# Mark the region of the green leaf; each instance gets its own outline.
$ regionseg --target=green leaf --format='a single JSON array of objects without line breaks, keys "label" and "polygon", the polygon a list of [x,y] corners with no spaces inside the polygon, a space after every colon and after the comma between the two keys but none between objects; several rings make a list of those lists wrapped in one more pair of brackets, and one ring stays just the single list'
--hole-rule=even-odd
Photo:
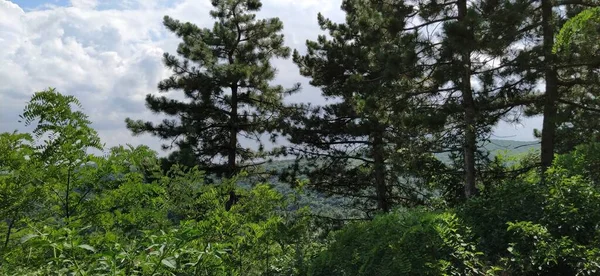
[{"label": "green leaf", "polygon": [[172,258],[167,258],[162,260],[161,263],[166,266],[173,269],[176,269],[176,261],[175,259],[171,257]]},{"label": "green leaf", "polygon": [[35,238],[39,236],[40,235],[34,234],[28,234],[24,236],[23,236],[20,241],[22,243],[24,243],[33,238]]},{"label": "green leaf", "polygon": [[83,245],[80,245],[77,247],[85,249],[92,252],[96,252],[96,251],[92,246],[85,244],[81,244]]}]

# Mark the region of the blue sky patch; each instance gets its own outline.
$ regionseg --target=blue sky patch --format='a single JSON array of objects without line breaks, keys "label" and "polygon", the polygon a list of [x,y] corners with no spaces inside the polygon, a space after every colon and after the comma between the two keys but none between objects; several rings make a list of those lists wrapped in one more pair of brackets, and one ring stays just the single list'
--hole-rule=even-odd
[{"label": "blue sky patch", "polygon": [[[8,0],[16,4],[26,11],[29,10],[44,9],[50,6],[59,6],[66,7],[71,6],[71,0]],[[97,10],[118,9],[134,9],[139,8],[139,4],[134,1],[112,0],[100,0],[96,8]],[[174,6],[183,0],[159,0],[155,2],[160,6],[166,8]]]},{"label": "blue sky patch", "polygon": [[8,0],[16,4],[25,10],[29,10],[41,8],[45,5],[64,6],[70,6],[70,1],[68,0]]}]

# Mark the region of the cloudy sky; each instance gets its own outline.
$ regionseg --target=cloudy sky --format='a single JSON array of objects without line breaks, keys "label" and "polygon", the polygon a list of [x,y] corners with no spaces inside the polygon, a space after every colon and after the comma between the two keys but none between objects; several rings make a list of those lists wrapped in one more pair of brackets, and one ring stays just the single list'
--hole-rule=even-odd
[{"label": "cloudy sky", "polygon": [[[56,87],[60,92],[78,97],[104,142],[109,146],[127,143],[136,144],[147,144],[158,150],[161,141],[150,136],[132,137],[125,127],[124,117],[154,119],[144,107],[144,96],[149,93],[157,93],[156,84],[168,75],[161,62],[162,52],[174,52],[178,42],[177,38],[166,30],[161,23],[164,15],[208,27],[211,23],[208,13],[211,8],[209,0],[0,0],[0,132],[11,131],[24,128],[16,121],[31,93],[50,87]],[[286,45],[302,51],[306,39],[315,39],[320,32],[316,20],[318,11],[338,22],[344,18],[339,8],[342,0],[263,0],[263,7],[259,17],[280,17],[285,27]],[[277,60],[275,64],[280,72],[275,82],[287,86],[300,81],[303,86],[303,91],[293,97],[292,101],[323,102],[318,90],[309,86],[306,79],[300,76],[294,64],[288,60]],[[518,126],[501,123],[496,129],[494,139],[532,140],[533,128],[540,128],[540,119],[530,119]]]}]

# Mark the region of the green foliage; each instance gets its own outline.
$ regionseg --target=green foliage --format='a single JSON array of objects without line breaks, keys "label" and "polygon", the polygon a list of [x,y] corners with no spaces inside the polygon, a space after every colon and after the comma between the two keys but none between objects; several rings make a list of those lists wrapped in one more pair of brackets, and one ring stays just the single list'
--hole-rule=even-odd
[{"label": "green foliage", "polygon": [[[204,174],[196,167],[172,166],[168,172],[162,171],[157,154],[145,146],[120,146],[111,148],[103,157],[89,154],[85,151],[100,142],[83,113],[71,110],[71,103],[78,107],[76,98],[62,95],[52,89],[35,95],[25,110],[26,125],[38,118],[40,123],[35,131],[37,137],[48,136],[47,140],[40,146],[35,146],[33,138],[29,134],[7,133],[0,134],[0,210],[5,219],[0,222],[4,242],[1,253],[0,274],[46,275],[50,274],[103,275],[192,275],[271,274],[287,275],[307,270],[304,262],[319,248],[313,231],[309,231],[313,225],[306,209],[295,208],[296,197],[286,198],[266,184],[260,184],[251,189],[242,188],[237,185],[244,176],[220,180],[220,185],[208,185],[204,183]],[[227,212],[224,207],[229,191],[235,191],[240,200]]]},{"label": "green foliage", "polygon": [[600,35],[599,31],[597,27],[600,23],[600,8],[590,8],[583,11],[576,16],[570,19],[564,24],[556,38],[556,42],[553,49],[554,52],[563,54],[568,53],[595,53],[600,45],[598,42]]},{"label": "green foliage", "polygon": [[536,171],[527,169],[531,163],[528,159],[510,164],[511,171],[523,169],[524,173],[486,186],[481,195],[469,200],[454,213],[450,211],[440,212],[421,211],[413,209],[376,217],[373,221],[353,223],[334,233],[326,249],[313,260],[310,272],[314,275],[365,275],[371,273],[379,275],[507,275],[595,275],[599,272],[600,254],[600,214],[591,210],[600,209],[600,189],[593,179],[596,175],[597,144],[581,145],[574,153],[557,156],[554,166],[545,173],[544,182]]},{"label": "green foliage", "polygon": [[[153,183],[143,183],[141,175],[125,171],[122,167],[135,168],[128,161],[135,160],[135,150],[127,151],[116,147],[111,155],[97,166],[98,173],[102,173],[108,166],[113,168],[107,176],[123,175],[103,180],[104,188],[94,192],[94,196],[82,211],[80,221],[70,223],[73,227],[59,228],[47,225],[38,230],[37,223],[31,223],[19,242],[6,251],[4,271],[35,274],[60,273],[128,275],[137,274],[164,274],[223,275],[247,273],[254,275],[270,272],[284,275],[303,268],[297,267],[298,257],[307,258],[302,254],[312,254],[310,242],[299,245],[299,241],[308,241],[310,221],[301,211],[285,211],[290,203],[267,185],[258,185],[251,190],[237,189],[242,200],[229,211],[223,209],[226,198],[222,190],[226,187],[232,187],[232,183],[216,186],[199,185],[198,197],[193,201],[203,207],[201,219],[180,218],[177,224],[169,223],[167,213],[178,211],[192,205],[180,202],[180,198],[171,198],[165,193],[160,181]],[[190,214],[195,210],[183,210]],[[130,158],[121,158],[128,153]],[[194,169],[188,172],[194,176]],[[115,163],[116,159],[123,163]]]},{"label": "green foliage", "polygon": [[91,196],[86,200],[82,202],[83,213],[79,218],[78,225],[88,225],[92,224],[104,231],[116,231],[120,234],[125,235],[135,233],[136,230],[149,227],[159,229],[167,225],[167,206],[169,206],[166,188],[160,181],[148,181],[147,175],[153,175],[157,177],[162,174],[158,166],[158,161],[155,153],[151,151],[145,146],[134,147],[130,146],[126,147],[120,146],[110,149],[108,155],[103,158],[94,157],[92,165],[87,166],[85,170],[81,170],[81,177],[88,180],[88,192]]},{"label": "green foliage", "polygon": [[574,153],[557,156],[554,166],[547,170],[544,183],[534,171],[514,179],[504,181],[502,184],[490,189],[486,195],[470,201],[461,211],[461,215],[479,238],[479,247],[485,254],[487,260],[502,266],[505,270],[518,275],[594,275],[598,273],[600,232],[598,231],[600,216],[597,212],[589,211],[600,208],[600,190],[597,184],[592,181],[596,174],[596,170],[587,170],[585,164],[593,164],[597,158],[596,145],[580,146]]},{"label": "green foliage", "polygon": [[57,165],[66,163],[70,166],[75,166],[84,162],[84,157],[88,148],[103,149],[96,131],[90,127],[91,123],[83,112],[79,110],[73,110],[73,108],[81,108],[80,102],[73,96],[62,95],[53,88],[47,90],[35,93],[30,100],[23,113],[20,117],[24,120],[25,127],[35,122],[37,126],[33,131],[37,139],[44,138],[43,143],[37,147],[41,152],[41,158],[46,162]]},{"label": "green foliage", "polygon": [[0,252],[3,254],[14,245],[14,232],[20,230],[25,222],[27,217],[35,215],[34,209],[30,208],[42,199],[42,195],[40,187],[42,176],[38,170],[40,163],[34,156],[35,150],[33,144],[33,138],[28,134],[22,134],[16,133],[0,133],[0,215],[3,219],[3,223],[0,223],[0,236],[3,242]]},{"label": "green foliage", "polygon": [[486,275],[487,269],[480,259],[481,253],[476,249],[468,228],[464,227],[453,213],[435,213],[424,211],[415,210],[406,212],[402,211],[380,216],[369,222],[354,223],[333,235],[333,240],[327,249],[316,257],[311,267],[311,275],[465,275]]},{"label": "green foliage", "polygon": [[[295,255],[301,253],[296,251],[307,246],[294,244],[300,240],[301,233],[308,225],[300,219],[279,215],[277,207],[284,203],[281,199],[281,195],[264,185],[260,185],[249,191],[239,191],[246,198],[230,212],[225,212],[221,206],[224,200],[214,186],[207,186],[202,193],[203,202],[214,204],[207,209],[206,219],[199,221],[187,220],[164,231],[150,225],[139,225],[134,236],[124,233],[117,235],[113,231],[121,231],[121,225],[103,228],[102,237],[98,237],[95,224],[75,230],[71,228],[56,229],[45,227],[23,237],[20,246],[14,249],[7,268],[42,274],[52,272],[82,274],[139,275],[173,274],[198,275],[231,275],[228,273],[256,275],[269,272],[284,275],[291,272],[295,264]],[[21,263],[20,258],[25,258],[27,263]]]},{"label": "green foliage", "polygon": [[600,7],[589,7],[569,10],[572,17],[565,22],[557,36],[553,51],[558,60],[558,74],[561,87],[558,109],[558,117],[556,121],[557,129],[557,153],[567,153],[575,149],[576,145],[599,142],[600,137],[598,121],[588,119],[598,115],[600,111],[600,103],[598,99],[600,83],[597,70],[600,58],[598,50],[600,45],[598,41],[600,34],[598,27],[600,26]]},{"label": "green foliage", "polygon": [[489,254],[490,258],[497,259],[507,254],[506,249],[506,245],[508,242],[508,234],[506,231],[507,221],[534,221],[541,216],[543,199],[541,194],[539,185],[535,182],[519,181],[506,181],[496,187],[487,189],[483,195],[468,202],[461,209],[462,217],[467,224],[471,225],[474,233],[480,237],[479,244],[481,250],[486,253],[493,252],[493,254]]},{"label": "green foliage", "polygon": [[[491,275],[505,273],[524,275],[595,275],[600,261],[600,213],[588,211],[600,209],[600,188],[598,184],[598,144],[579,145],[573,153],[559,155],[543,177],[531,168],[531,154],[521,159],[497,156],[480,195],[459,206],[458,210],[429,211],[424,209],[408,209],[377,216],[373,220],[348,224],[337,232],[329,233],[330,225],[311,218],[311,211],[301,200],[304,181],[284,196],[267,184],[238,185],[253,180],[244,174],[228,179],[216,179],[217,185],[205,183],[205,174],[196,167],[174,166],[164,172],[156,153],[145,146],[120,146],[111,148],[103,157],[87,154],[86,149],[100,144],[83,113],[69,109],[76,100],[51,91],[34,95],[24,118],[65,117],[66,125],[59,120],[42,120],[35,137],[48,136],[47,140],[38,147],[30,134],[6,133],[0,134],[0,210],[5,218],[0,225],[4,241],[0,271],[5,274],[45,275],[50,274],[86,274],[145,275],[149,274],[198,275],[366,275]],[[227,211],[224,207],[231,191],[238,196],[238,202]],[[331,239],[324,243],[319,237],[329,234]],[[46,105],[62,107],[58,109],[46,109]],[[58,153],[46,152],[52,146]],[[509,172],[522,171],[509,178]],[[432,180],[444,181],[442,175]]]},{"label": "green foliage", "polygon": [[[197,275],[210,269],[211,273],[219,275],[218,270],[214,269],[220,267],[220,255],[226,255],[225,251],[216,249],[208,245],[200,247],[193,240],[199,235],[198,230],[190,227],[183,227],[179,229],[173,229],[168,232],[151,233],[152,231],[144,231],[140,238],[105,243],[95,247],[85,243],[86,241],[85,228],[77,231],[69,229],[43,229],[35,234],[28,235],[22,241],[27,252],[26,258],[27,264],[21,264],[19,268],[22,274],[26,272],[35,275],[46,275],[50,273],[64,274],[97,275],[158,275],[183,273]],[[43,263],[42,267],[37,266]]]},{"label": "green foliage", "polygon": [[600,143],[592,143],[588,144],[583,144],[576,147],[575,150],[568,154],[558,155],[554,161],[557,168],[564,168],[554,173],[560,173],[561,175],[572,176],[583,176],[586,180],[590,180],[595,187],[600,187],[600,170],[597,169],[600,167]]},{"label": "green foliage", "polygon": [[86,172],[86,168],[94,158],[86,152],[90,149],[103,149],[96,131],[90,125],[91,123],[83,112],[79,110],[72,110],[76,108],[81,109],[81,105],[75,97],[62,95],[53,88],[34,94],[25,108],[22,117],[26,126],[36,122],[36,127],[33,132],[38,140],[43,139],[36,147],[32,158],[38,158],[46,173],[41,180],[45,196],[57,203],[47,210],[51,213],[58,213],[62,212],[62,216],[68,219],[75,215],[91,189],[85,179],[78,177]]},{"label": "green foliage", "polygon": [[511,255],[507,265],[522,274],[544,275],[548,274],[557,275],[595,275],[600,269],[600,253],[599,248],[600,234],[598,230],[600,217],[597,212],[589,212],[600,207],[600,190],[584,180],[581,176],[569,177],[558,171],[567,169],[555,167],[549,170],[549,174],[559,174],[552,176],[551,185],[544,193],[543,212],[537,219],[530,221],[522,221],[508,222],[508,232],[511,237],[508,249]]},{"label": "green foliage", "polygon": [[[346,21],[338,24],[319,15],[318,24],[329,33],[307,43],[307,53],[294,52],[294,61],[323,95],[338,101],[321,106],[283,104],[284,95],[295,91],[271,84],[277,70],[270,64],[273,58],[288,58],[292,49],[285,47],[279,18],[257,19],[261,0],[212,0],[215,25],[206,29],[165,16],[163,24],[182,40],[175,55],[164,54],[164,63],[174,74],[159,84],[161,92],[182,91],[185,101],[149,95],[146,100],[149,110],[171,117],[158,124],[127,119],[127,125],[134,134],[149,133],[169,141],[177,150],[165,159],[146,146],[116,146],[97,156],[89,151],[105,149],[78,101],[51,88],[34,94],[20,116],[25,126],[36,126],[31,133],[0,133],[0,275],[525,275],[599,275],[600,267],[600,125],[596,119],[599,109],[598,47],[600,10],[594,1],[567,2],[518,0],[432,1],[343,0]],[[543,113],[542,170],[538,171],[538,152],[506,157],[485,143],[494,124],[501,119],[513,119],[514,108],[524,106],[528,115]],[[292,141],[291,151],[265,151],[259,136],[269,134],[272,142],[283,132]],[[297,154],[298,160],[276,165],[266,174],[254,163],[282,153]],[[258,150],[239,144],[239,136],[257,138]],[[265,177],[274,180],[273,172],[293,185],[265,184]],[[543,98],[532,94],[541,79],[547,83]],[[359,207],[361,221],[348,223]],[[564,24],[553,45],[555,32]],[[395,205],[407,208],[390,212]]]}]

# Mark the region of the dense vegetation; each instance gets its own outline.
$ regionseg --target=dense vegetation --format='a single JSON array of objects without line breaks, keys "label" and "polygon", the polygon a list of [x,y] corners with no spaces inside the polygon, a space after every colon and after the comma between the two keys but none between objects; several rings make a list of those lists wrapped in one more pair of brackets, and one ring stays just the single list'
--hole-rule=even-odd
[{"label": "dense vegetation", "polygon": [[[25,106],[20,122],[33,129],[31,133],[11,132],[0,133],[0,274],[11,275],[600,275],[600,127],[594,118],[600,114],[599,43],[600,11],[595,1],[463,0],[344,0],[342,7],[347,20],[337,24],[319,15],[318,23],[328,34],[307,42],[307,51],[284,47],[283,24],[278,18],[256,19],[261,0],[213,0],[214,27],[206,30],[165,16],[164,25],[182,40],[176,55],[164,54],[164,63],[174,74],[157,85],[162,92],[185,94],[184,100],[148,95],[147,108],[169,117],[159,124],[126,118],[127,127],[135,134],[148,133],[163,139],[171,154],[163,158],[146,146],[123,145],[106,149],[77,99],[53,89],[36,92]],[[330,101],[321,106],[285,103],[284,97],[299,90],[298,86],[287,89],[272,84],[276,71],[269,61],[292,56],[299,69]],[[492,129],[500,120],[518,121],[521,116],[543,115],[543,130],[536,131],[541,147],[524,142],[509,152],[499,151],[507,142],[489,140]],[[257,142],[255,147],[241,146],[242,139]],[[283,138],[291,142],[285,147],[277,143]]]}]

